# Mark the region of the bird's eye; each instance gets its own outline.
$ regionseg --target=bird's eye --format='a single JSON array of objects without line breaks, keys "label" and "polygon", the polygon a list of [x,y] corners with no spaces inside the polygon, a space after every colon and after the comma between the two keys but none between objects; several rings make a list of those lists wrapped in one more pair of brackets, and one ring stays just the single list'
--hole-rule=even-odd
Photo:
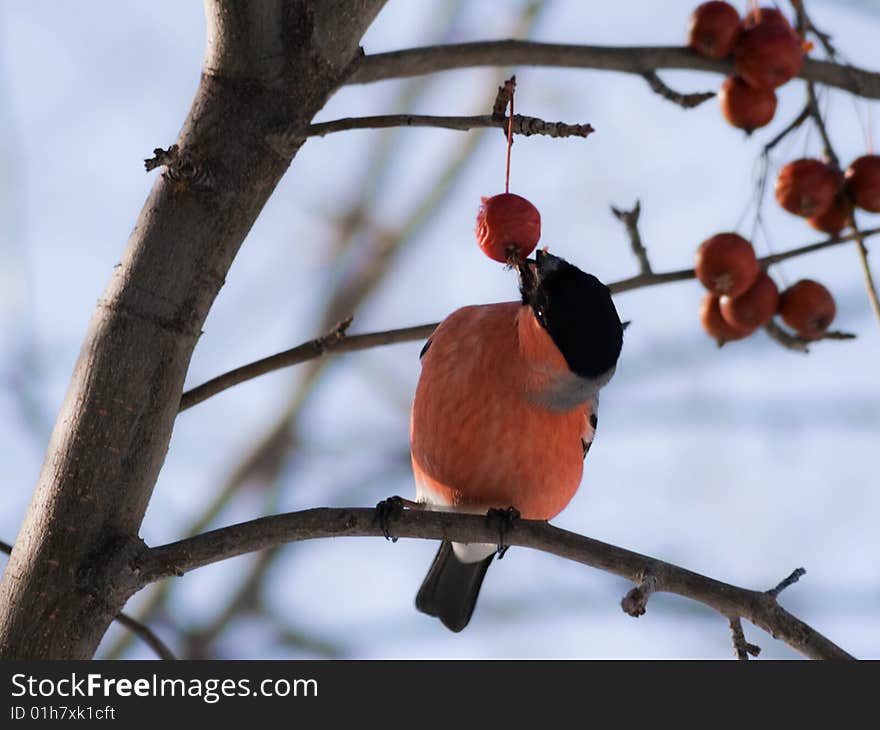
[{"label": "bird's eye", "polygon": [[544,321],[544,312],[543,307],[539,306],[540,307],[537,307],[535,311],[537,319],[542,322]]}]

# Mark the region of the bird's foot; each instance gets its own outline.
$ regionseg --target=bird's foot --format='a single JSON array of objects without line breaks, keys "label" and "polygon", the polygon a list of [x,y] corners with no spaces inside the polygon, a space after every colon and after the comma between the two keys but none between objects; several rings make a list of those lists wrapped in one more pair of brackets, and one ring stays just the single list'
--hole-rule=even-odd
[{"label": "bird's foot", "polygon": [[378,523],[386,540],[397,542],[398,537],[391,535],[389,529],[391,521],[397,518],[405,508],[416,509],[422,506],[418,503],[395,495],[381,501],[376,505],[376,512],[374,520]]},{"label": "bird's foot", "polygon": [[488,525],[497,529],[498,533],[497,553],[499,560],[503,558],[510,545],[505,545],[505,538],[508,532],[521,517],[520,512],[515,508],[511,506],[505,509],[493,508],[489,509],[486,515],[486,521]]}]

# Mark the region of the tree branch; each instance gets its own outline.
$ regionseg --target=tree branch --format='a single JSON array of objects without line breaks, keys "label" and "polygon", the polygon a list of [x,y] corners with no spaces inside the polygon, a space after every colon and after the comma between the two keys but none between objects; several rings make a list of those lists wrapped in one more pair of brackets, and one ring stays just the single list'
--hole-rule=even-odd
[{"label": "tree branch", "polygon": [[274,371],[321,357],[331,353],[353,352],[379,346],[427,339],[436,327],[436,323],[392,330],[352,335],[345,334],[345,330],[339,326],[329,334],[304,343],[282,352],[232,370],[184,393],[180,403],[180,411],[185,410],[229,388],[249,380]]},{"label": "tree branch", "polygon": [[[677,594],[697,601],[727,616],[742,616],[806,656],[825,659],[848,659],[852,656],[780,606],[772,592],[749,590],[721,582],[660,560],[633,552],[537,521],[521,520],[515,522],[505,535],[505,544],[536,549],[641,583],[645,576],[652,576],[653,590]],[[374,508],[317,508],[304,511],[271,516],[222,528],[174,543],[146,550],[135,564],[137,579],[144,584],[247,553],[297,541],[328,537],[383,536]],[[405,538],[444,539],[459,542],[495,542],[498,532],[480,515],[404,509],[392,519],[391,530],[395,536]]]},{"label": "tree branch", "polygon": [[[506,129],[507,121],[505,117],[498,118],[494,115],[456,116],[439,116],[404,114],[351,118],[345,118],[310,125],[305,131],[305,136],[311,137],[316,136],[322,137],[330,133],[359,129],[379,129],[393,127],[431,127],[463,131],[478,128],[496,127]],[[596,130],[589,124],[569,124],[561,122],[548,122],[539,118],[515,114],[513,118],[513,133],[525,136],[540,135],[560,138],[573,136],[586,137]]]},{"label": "tree branch", "polygon": [[[479,66],[514,66],[523,65],[596,69],[632,73],[640,75],[660,69],[691,69],[730,75],[734,70],[730,59],[717,60],[704,57],[685,47],[618,47],[554,44],[516,40],[500,40],[421,47],[365,56],[347,80],[349,84],[369,83],[381,80],[427,74],[439,71]],[[800,77],[843,89],[867,98],[880,98],[880,73],[816,59],[805,59]]]}]

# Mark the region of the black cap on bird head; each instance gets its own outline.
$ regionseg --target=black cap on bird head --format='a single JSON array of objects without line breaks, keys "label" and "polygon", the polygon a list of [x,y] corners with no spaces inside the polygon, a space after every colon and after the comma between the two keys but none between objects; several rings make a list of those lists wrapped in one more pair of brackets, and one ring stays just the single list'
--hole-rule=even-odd
[{"label": "black cap on bird head", "polygon": [[530,306],[537,320],[548,333],[564,357],[572,372],[582,377],[592,379],[600,378],[614,369],[622,348],[623,328],[607,286],[594,276],[584,272],[560,257],[538,250],[535,254],[535,260],[523,262],[518,268],[520,276],[520,288],[523,304]]}]

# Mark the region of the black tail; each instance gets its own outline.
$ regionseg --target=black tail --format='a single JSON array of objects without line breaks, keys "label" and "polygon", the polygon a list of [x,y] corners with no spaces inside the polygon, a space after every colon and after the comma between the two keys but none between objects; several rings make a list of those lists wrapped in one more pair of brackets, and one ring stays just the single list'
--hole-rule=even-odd
[{"label": "black tail", "polygon": [[463,563],[458,560],[453,551],[451,542],[443,541],[416,597],[416,606],[418,610],[432,616],[438,617],[445,626],[455,632],[459,632],[467,626],[473,612],[485,574],[494,557],[494,553],[480,562]]}]

